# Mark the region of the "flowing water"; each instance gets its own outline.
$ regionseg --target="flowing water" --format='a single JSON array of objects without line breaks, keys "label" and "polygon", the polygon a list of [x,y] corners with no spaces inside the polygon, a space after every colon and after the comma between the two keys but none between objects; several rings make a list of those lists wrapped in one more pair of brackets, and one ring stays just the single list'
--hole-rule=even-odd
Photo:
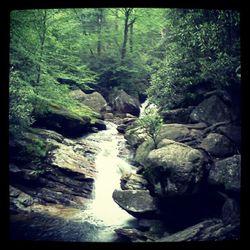
[{"label": "flowing water", "polygon": [[63,209],[58,212],[54,212],[54,216],[42,214],[33,214],[23,217],[12,224],[13,234],[15,239],[62,241],[91,242],[108,242],[121,241],[113,230],[125,226],[131,226],[136,225],[136,220],[124,210],[119,207],[112,198],[112,194],[115,189],[120,189],[120,178],[123,173],[130,172],[135,172],[135,168],[128,163],[129,151],[126,147],[126,142],[123,136],[117,132],[115,123],[110,122],[106,122],[107,130],[100,131],[97,133],[93,133],[83,137],[80,140],[88,141],[100,148],[95,160],[96,165],[97,175],[93,192],[94,199],[88,202],[87,209],[86,206],[83,210],[75,209]]},{"label": "flowing water", "polygon": [[[95,161],[97,170],[98,172],[94,192],[94,199],[85,212],[89,214],[90,222],[102,228],[95,240],[100,241],[114,241],[115,239],[114,229],[116,228],[125,226],[135,222],[135,219],[124,210],[119,207],[114,201],[112,197],[112,194],[115,189],[120,189],[120,179],[121,175],[127,172],[135,172],[135,168],[128,163],[125,159],[121,157],[121,151],[126,148],[126,143],[124,137],[117,132],[115,123],[110,122],[106,122],[107,129],[94,134],[89,135],[85,139],[96,143],[100,149]],[[130,158],[128,154],[126,158]]]}]

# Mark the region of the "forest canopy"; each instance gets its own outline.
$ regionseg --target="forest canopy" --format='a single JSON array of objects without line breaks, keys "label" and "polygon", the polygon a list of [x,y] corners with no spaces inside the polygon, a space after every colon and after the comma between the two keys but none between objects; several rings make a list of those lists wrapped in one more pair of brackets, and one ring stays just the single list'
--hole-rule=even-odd
[{"label": "forest canopy", "polygon": [[178,105],[179,96],[185,92],[187,100],[195,98],[194,94],[189,91],[191,87],[203,82],[208,82],[218,89],[232,89],[240,84],[240,29],[239,24],[240,16],[238,11],[229,10],[130,8],[86,8],[84,9],[51,9],[17,10],[11,12],[10,19],[10,80],[9,84],[10,94],[9,112],[10,126],[10,132],[13,137],[18,136],[36,120],[37,115],[47,110],[49,105],[61,106],[77,115],[85,115],[93,119],[98,116],[95,112],[71,98],[69,94],[72,83],[82,90],[88,89],[90,83],[100,89],[104,96],[109,92],[121,89],[136,97],[146,94],[152,103],[156,104],[164,110]]}]

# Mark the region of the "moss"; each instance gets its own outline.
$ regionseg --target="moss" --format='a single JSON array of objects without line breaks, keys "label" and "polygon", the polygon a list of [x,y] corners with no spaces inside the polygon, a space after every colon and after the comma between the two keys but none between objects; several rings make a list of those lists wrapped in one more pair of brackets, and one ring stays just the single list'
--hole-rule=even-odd
[{"label": "moss", "polygon": [[38,165],[44,162],[47,157],[49,151],[53,149],[53,145],[47,142],[45,138],[43,138],[36,134],[30,132],[26,132],[28,133],[25,133],[23,141],[20,145],[20,155],[25,156],[25,161],[31,163]]},{"label": "moss", "polygon": [[141,165],[145,166],[147,161],[147,157],[151,150],[153,150],[155,148],[153,140],[150,138],[145,141],[138,147],[136,151],[135,160],[136,162],[141,164]]},{"label": "moss", "polygon": [[69,115],[75,118],[86,120],[90,120],[90,123],[95,123],[97,119],[100,119],[101,115],[90,108],[82,104],[77,101],[72,99],[68,102],[64,102],[53,100],[46,98],[45,98],[38,95],[33,100],[34,111],[33,113],[35,117],[41,117],[45,116],[48,112],[64,112],[66,113],[68,117]]}]

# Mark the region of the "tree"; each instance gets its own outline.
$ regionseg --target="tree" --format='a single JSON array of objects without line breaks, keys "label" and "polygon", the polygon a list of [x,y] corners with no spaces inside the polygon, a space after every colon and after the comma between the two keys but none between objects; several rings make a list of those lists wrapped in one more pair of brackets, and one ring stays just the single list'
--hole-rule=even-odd
[{"label": "tree", "polygon": [[158,52],[161,56],[159,61],[152,59],[156,62],[151,66],[151,84],[148,90],[148,94],[152,101],[164,109],[172,108],[178,106],[178,103],[185,103],[180,98],[192,98],[189,91],[190,86],[205,82],[210,82],[214,88],[226,89],[234,85],[240,84],[235,71],[240,64],[240,44],[239,21],[239,14],[237,11],[207,10],[172,9],[170,10],[165,10],[165,25],[164,38],[156,48],[153,57]]},{"label": "tree", "polygon": [[124,13],[124,25],[123,40],[121,50],[121,60],[123,61],[126,55],[126,50],[127,52],[126,46],[127,48],[128,35],[129,27],[130,29],[136,19],[137,18],[133,17],[132,18],[133,8],[125,8],[121,11]]},{"label": "tree", "polygon": [[150,105],[145,111],[145,115],[139,118],[137,122],[140,127],[144,129],[145,132],[153,141],[155,149],[157,148],[157,135],[163,123],[163,119],[162,118],[159,114],[157,109],[155,107],[151,108],[150,109]]}]

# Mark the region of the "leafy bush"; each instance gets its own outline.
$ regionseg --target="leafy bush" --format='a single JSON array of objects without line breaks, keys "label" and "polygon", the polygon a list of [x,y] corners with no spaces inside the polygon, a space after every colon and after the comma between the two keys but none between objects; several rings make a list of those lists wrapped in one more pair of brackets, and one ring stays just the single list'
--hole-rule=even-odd
[{"label": "leafy bush", "polygon": [[9,121],[10,125],[9,129],[11,137],[20,137],[23,130],[29,127],[34,121],[32,114],[33,110],[33,107],[31,103],[31,99],[33,98],[34,94],[33,88],[28,84],[21,79],[19,72],[15,71],[10,71],[9,92]]},{"label": "leafy bush", "polygon": [[137,124],[142,128],[143,128],[146,134],[153,140],[155,148],[157,148],[157,144],[156,141],[157,137],[157,133],[160,129],[163,123],[163,119],[162,118],[159,114],[157,109],[148,107],[145,111],[145,115],[144,115],[137,120]]}]

